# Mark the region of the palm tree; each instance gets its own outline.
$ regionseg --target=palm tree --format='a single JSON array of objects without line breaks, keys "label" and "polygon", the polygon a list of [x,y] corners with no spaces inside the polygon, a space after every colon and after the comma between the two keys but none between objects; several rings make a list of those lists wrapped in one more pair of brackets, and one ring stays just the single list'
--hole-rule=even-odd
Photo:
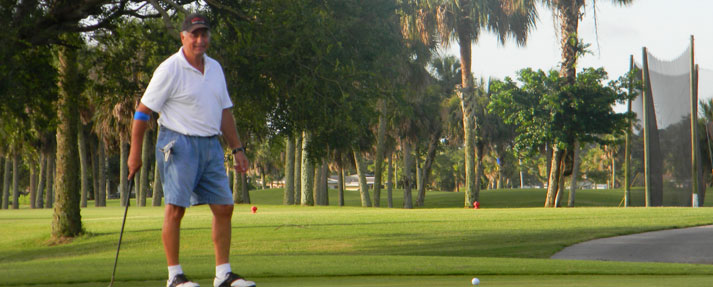
[{"label": "palm tree", "polygon": [[[579,42],[578,33],[578,25],[582,14],[582,10],[588,0],[541,0],[544,4],[552,9],[552,11],[560,25],[561,60],[560,77],[565,79],[564,84],[571,85],[575,83],[576,79],[576,61],[581,54],[583,45]],[[564,166],[563,160],[566,150],[557,145],[553,146],[553,160],[551,164],[545,207],[552,207],[556,196],[559,191],[558,183],[561,170]],[[631,3],[634,0],[610,0],[614,3],[624,5]],[[567,144],[570,148],[574,146],[573,142]],[[592,5],[596,5],[596,0],[591,0]]]},{"label": "palm tree", "polygon": [[439,103],[439,111],[436,113],[437,117],[432,118],[436,121],[429,122],[429,138],[427,151],[422,173],[422,175],[419,179],[418,188],[418,196],[416,202],[417,206],[423,206],[425,199],[425,186],[429,181],[431,173],[431,168],[435,159],[437,148],[439,145],[448,117],[448,103],[449,99],[453,94],[455,88],[461,77],[460,63],[456,57],[452,56],[438,56],[431,60],[430,65],[437,84],[440,88],[437,100]]},{"label": "palm tree", "polygon": [[463,115],[463,127],[466,165],[465,169],[466,179],[465,206],[472,206],[473,202],[477,200],[479,195],[479,187],[476,183],[475,160],[475,138],[477,126],[475,113],[476,103],[473,78],[471,72],[471,44],[477,41],[483,28],[496,33],[502,45],[510,37],[514,38],[520,46],[525,44],[529,31],[534,26],[537,13],[534,0],[486,0],[482,1],[470,0],[443,0],[439,1],[422,1],[408,2],[402,9],[402,32],[406,38],[419,37],[423,42],[428,43],[435,40],[433,35],[437,33],[440,44],[446,48],[454,38],[460,46],[461,76],[461,84],[457,91]]}]

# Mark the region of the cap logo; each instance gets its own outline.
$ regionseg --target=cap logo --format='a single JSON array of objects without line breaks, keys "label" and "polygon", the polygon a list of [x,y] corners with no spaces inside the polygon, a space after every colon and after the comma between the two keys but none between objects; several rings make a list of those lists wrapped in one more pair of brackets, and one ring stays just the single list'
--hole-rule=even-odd
[{"label": "cap logo", "polygon": [[195,24],[205,24],[205,23],[204,19],[199,17],[194,17],[196,18],[191,19],[191,23],[192,25]]}]

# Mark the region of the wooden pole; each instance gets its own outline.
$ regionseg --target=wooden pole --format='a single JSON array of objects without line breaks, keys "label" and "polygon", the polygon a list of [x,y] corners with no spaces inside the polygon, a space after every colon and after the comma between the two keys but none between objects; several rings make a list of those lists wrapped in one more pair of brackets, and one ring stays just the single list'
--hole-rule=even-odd
[{"label": "wooden pole", "polygon": [[642,70],[643,98],[642,96],[643,104],[644,137],[644,156],[645,178],[645,206],[647,207],[651,206],[651,194],[652,188],[651,179],[651,170],[650,166],[651,162],[649,140],[650,139],[649,122],[648,97],[650,94],[650,87],[648,65],[647,47],[642,48],[643,65]]},{"label": "wooden pole", "polygon": [[691,129],[691,164],[692,178],[691,203],[693,207],[698,207],[698,185],[699,187],[698,176],[699,164],[697,158],[698,145],[697,140],[697,107],[698,103],[697,94],[697,89],[696,68],[694,56],[694,36],[691,34],[690,61],[690,72],[689,76],[690,82],[690,102],[691,120],[690,125]]}]

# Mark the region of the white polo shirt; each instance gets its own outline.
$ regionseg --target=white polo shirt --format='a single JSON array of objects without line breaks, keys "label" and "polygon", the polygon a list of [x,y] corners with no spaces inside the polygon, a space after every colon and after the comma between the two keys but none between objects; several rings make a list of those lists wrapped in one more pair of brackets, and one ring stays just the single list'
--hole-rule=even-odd
[{"label": "white polo shirt", "polygon": [[162,126],[185,135],[198,136],[211,136],[221,134],[222,109],[233,107],[227,89],[224,73],[219,63],[210,57],[204,55],[204,73],[191,66],[185,58],[182,47],[178,52],[166,59],[155,71],[141,101],[146,107],[160,114],[158,123]]}]

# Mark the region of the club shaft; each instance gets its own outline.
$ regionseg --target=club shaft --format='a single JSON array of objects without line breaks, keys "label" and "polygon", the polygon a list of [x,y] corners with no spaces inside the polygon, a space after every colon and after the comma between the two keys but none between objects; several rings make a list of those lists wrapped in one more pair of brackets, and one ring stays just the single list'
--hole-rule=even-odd
[{"label": "club shaft", "polygon": [[130,204],[130,197],[131,191],[133,187],[133,178],[131,178],[128,183],[128,187],[125,205],[125,209],[122,222],[120,234],[115,258],[111,280],[109,286],[113,286],[113,284],[115,277],[116,270],[123,234],[127,215],[129,206]]}]

